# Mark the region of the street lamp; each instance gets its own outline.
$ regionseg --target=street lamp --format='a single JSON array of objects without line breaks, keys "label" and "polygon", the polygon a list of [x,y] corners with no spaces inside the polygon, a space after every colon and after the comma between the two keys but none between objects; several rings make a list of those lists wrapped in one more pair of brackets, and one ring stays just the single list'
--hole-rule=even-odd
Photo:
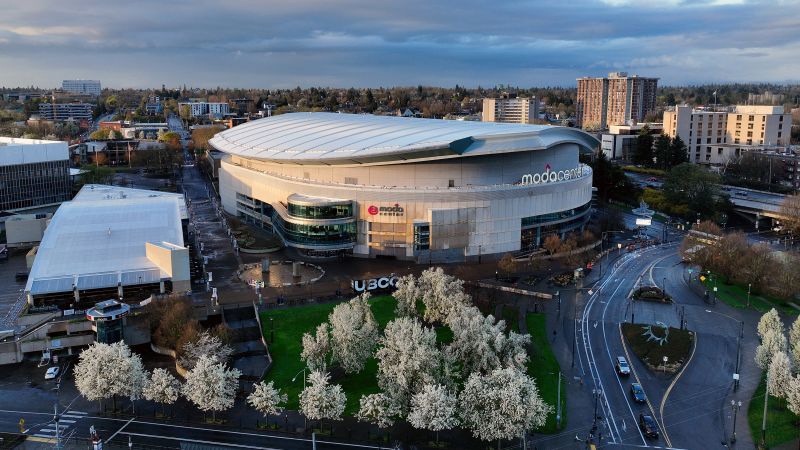
[{"label": "street lamp", "polygon": [[730,402],[732,410],[734,415],[733,420],[733,429],[732,436],[730,440],[731,444],[736,443],[736,422],[738,411],[742,405],[742,401],[736,401],[732,399]]},{"label": "street lamp", "polygon": [[750,305],[751,285],[751,284],[752,283],[748,283],[747,301],[747,306],[749,309]]},{"label": "street lamp", "polygon": [[619,252],[618,254],[621,255],[621,253],[622,243],[617,243],[617,245]]},{"label": "street lamp", "polygon": [[[293,383],[295,382],[298,375],[303,374],[303,390],[307,389],[306,388],[306,373],[307,367],[306,369],[305,367],[296,374],[294,376],[291,380],[292,384]],[[304,414],[304,434],[307,427],[307,418]]]}]

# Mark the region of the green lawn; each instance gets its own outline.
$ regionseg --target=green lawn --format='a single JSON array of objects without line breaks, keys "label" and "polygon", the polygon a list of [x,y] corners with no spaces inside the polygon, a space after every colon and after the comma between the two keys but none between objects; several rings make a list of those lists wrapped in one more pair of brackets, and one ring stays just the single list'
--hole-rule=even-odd
[{"label": "green lawn", "polygon": [[[691,331],[670,327],[666,343],[662,345],[658,342],[645,336],[646,326],[639,324],[622,323],[622,332],[629,344],[633,353],[653,371],[662,370],[663,356],[667,357],[670,366],[674,368],[673,373],[677,372],[688,359],[692,351],[694,335]],[[665,329],[653,325],[652,330],[655,335],[660,337],[665,335]],[[675,363],[681,363],[677,367]]]},{"label": "green lawn", "polygon": [[[774,397],[769,397],[768,402],[766,436],[766,448],[771,448],[800,437],[800,418],[787,409],[785,401]],[[757,444],[761,441],[764,398],[766,387],[766,380],[763,376],[761,381],[752,398],[747,412],[749,425],[754,442]]]},{"label": "green lawn", "polygon": [[[730,306],[737,308],[747,308],[747,287],[731,284],[727,284],[718,279],[716,283],[717,290],[717,298]],[[759,295],[751,292],[750,299],[750,307],[761,313],[767,312],[774,307],[783,313],[793,315],[798,315],[798,311],[782,301],[768,295]],[[711,278],[707,278],[703,283],[708,290],[710,295],[713,295],[713,288],[715,285]]]},{"label": "green lawn", "polygon": [[[293,308],[279,309],[262,312],[261,317],[266,338],[269,339],[270,318],[274,320],[275,332],[275,341],[270,347],[270,353],[273,359],[273,364],[266,376],[266,381],[273,381],[288,395],[287,409],[294,410],[299,409],[299,395],[303,388],[302,374],[296,378],[295,382],[290,381],[306,366],[300,358],[302,347],[302,335],[307,332],[313,332],[319,324],[327,320],[336,303],[326,303]],[[359,409],[359,402],[362,395],[379,392],[376,380],[377,364],[376,359],[370,359],[362,372],[334,380],[334,382],[342,386],[347,395],[346,415],[353,415]],[[390,296],[381,296],[370,299],[370,304],[376,320],[382,329],[393,318],[396,300]]]},{"label": "green lawn", "polygon": [[[554,406],[554,412],[548,416],[545,426],[536,432],[548,434],[557,432],[556,423],[556,412],[558,380],[558,374],[560,367],[551,349],[546,330],[544,313],[528,313],[526,317],[526,323],[532,342],[530,358],[528,365],[528,374],[535,379],[541,395],[547,404]],[[561,429],[565,428],[567,423],[566,386],[567,380],[561,377],[561,396],[562,412]]]},{"label": "green lawn", "polygon": [[[325,303],[291,308],[266,311],[261,313],[265,337],[269,342],[271,317],[275,330],[275,342],[269,346],[273,363],[264,380],[274,382],[288,397],[286,409],[299,410],[299,395],[303,388],[302,371],[305,365],[300,358],[302,335],[307,332],[313,332],[319,324],[327,320],[336,303]],[[557,374],[560,369],[547,340],[544,315],[531,313],[526,317],[528,329],[533,342],[528,372],[536,381],[545,402],[551,405],[556,405],[557,387]],[[360,398],[364,395],[379,392],[376,378],[378,361],[371,357],[361,373],[341,377],[332,381],[342,386],[347,396],[345,415],[353,415],[358,411]],[[389,321],[393,319],[396,300],[390,296],[370,298],[370,304],[376,320],[382,330]],[[441,325],[435,329],[438,342],[444,344],[452,342],[452,330]],[[518,331],[517,309],[503,308],[503,318],[515,325],[508,328]],[[549,433],[556,432],[555,421],[555,412],[548,417],[546,426],[538,432]],[[565,392],[566,380],[562,378],[562,430],[566,425],[566,407]]]}]

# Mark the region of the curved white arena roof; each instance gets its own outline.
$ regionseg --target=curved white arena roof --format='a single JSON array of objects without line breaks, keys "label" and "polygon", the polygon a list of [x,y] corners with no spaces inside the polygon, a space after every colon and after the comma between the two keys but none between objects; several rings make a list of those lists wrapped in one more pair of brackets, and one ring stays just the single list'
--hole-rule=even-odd
[{"label": "curved white arena roof", "polygon": [[475,122],[330,113],[290,113],[252,121],[219,133],[208,142],[215,148],[223,152],[248,158],[292,164],[365,164],[492,154],[543,149],[562,143],[574,143],[586,149],[592,149],[600,143],[592,136],[578,129],[556,126]]}]

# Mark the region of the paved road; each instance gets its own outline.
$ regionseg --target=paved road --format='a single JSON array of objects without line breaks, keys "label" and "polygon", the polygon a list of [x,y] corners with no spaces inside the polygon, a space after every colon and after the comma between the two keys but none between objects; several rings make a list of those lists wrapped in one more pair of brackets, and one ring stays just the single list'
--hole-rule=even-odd
[{"label": "paved road", "polygon": [[[560,358],[571,385],[568,390],[570,428],[558,435],[537,437],[540,448],[581,448],[594,423],[594,392],[602,392],[597,397],[597,431],[594,438],[601,444],[613,448],[633,448],[646,446],[672,448],[720,448],[732,435],[731,399],[744,401],[742,411],[746,411],[747,402],[759,379],[759,372],[751,360],[756,345],[755,328],[759,315],[751,311],[734,310],[721,303],[707,305],[700,294],[690,288],[686,267],[682,265],[674,244],[625,254],[616,261],[600,280],[589,285],[576,304],[567,303],[558,327],[562,334],[571,337],[574,329],[576,344],[575,367],[570,370],[569,355],[565,365],[563,349]],[[696,353],[679,377],[649,371],[623,344],[619,327],[620,322],[652,323],[660,322],[679,328],[683,313],[689,329],[698,335]],[[633,301],[626,298],[638,283],[665,285],[675,300],[675,305]],[[640,412],[651,414],[660,424],[659,440],[646,439],[638,430],[637,421]],[[744,412],[737,415],[738,445],[752,446]],[[633,402],[629,393],[630,382],[641,382],[650,401],[643,405]],[[617,356],[626,356],[633,369],[632,377],[623,379],[616,375],[614,363]],[[733,391],[733,375],[739,359],[741,382],[737,393]]]}]

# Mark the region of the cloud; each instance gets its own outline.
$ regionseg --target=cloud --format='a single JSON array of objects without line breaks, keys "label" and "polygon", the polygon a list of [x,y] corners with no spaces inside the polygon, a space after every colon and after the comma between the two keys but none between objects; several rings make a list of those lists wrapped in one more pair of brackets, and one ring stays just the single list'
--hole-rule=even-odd
[{"label": "cloud", "polygon": [[716,0],[577,0],[570,2],[547,2],[536,0],[512,0],[488,4],[482,0],[455,0],[387,2],[310,0],[298,1],[218,0],[147,0],[114,4],[98,0],[64,2],[29,0],[6,10],[0,18],[0,84],[57,86],[62,78],[84,77],[99,78],[108,86],[151,86],[168,85],[272,87],[317,84],[337,86],[438,85],[489,85],[504,83],[520,85],[574,85],[576,76],[599,75],[612,70],[627,70],[662,78],[662,84],[727,80],[733,77],[743,80],[781,80],[796,77],[800,67],[797,56],[800,45],[800,3],[788,0],[777,6],[770,1]]}]

